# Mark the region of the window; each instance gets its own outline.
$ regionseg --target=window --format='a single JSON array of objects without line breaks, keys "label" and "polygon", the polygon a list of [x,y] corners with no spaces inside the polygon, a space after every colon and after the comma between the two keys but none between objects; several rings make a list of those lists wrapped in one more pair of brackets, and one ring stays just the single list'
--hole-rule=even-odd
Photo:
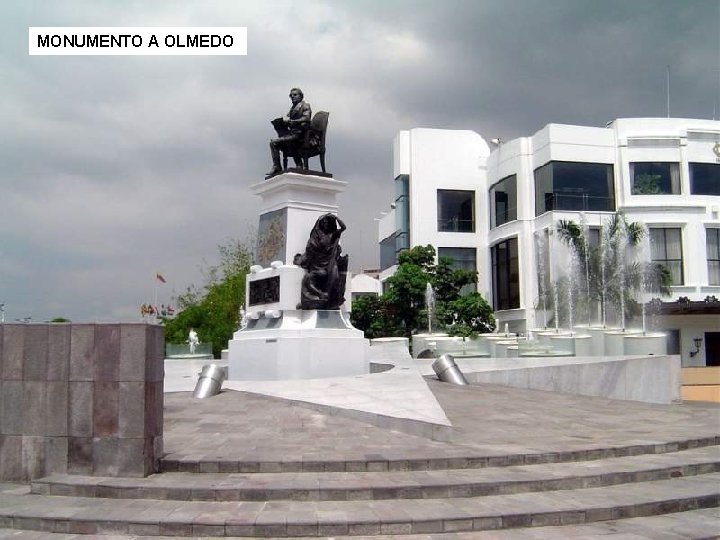
[{"label": "window", "polygon": [[681,355],[680,342],[680,329],[663,329],[663,331],[666,335],[667,353],[669,355]]},{"label": "window", "polygon": [[[476,256],[476,248],[438,247],[438,257],[447,257],[453,260],[452,268],[472,271],[477,273]],[[476,291],[476,286],[474,283],[463,286],[459,293],[463,295]]]},{"label": "window", "polygon": [[396,250],[396,235],[394,234],[380,241],[380,269],[384,270],[396,264],[397,259]]},{"label": "window", "polygon": [[615,211],[614,186],[613,182],[614,174],[614,166],[610,164],[552,161],[535,170],[535,199],[536,215],[540,215],[545,212],[555,210],[572,210]]},{"label": "window", "polygon": [[437,190],[437,197],[438,231],[445,232],[474,232],[475,228],[474,223],[474,191],[448,190]]},{"label": "window", "polygon": [[689,163],[690,179],[690,186],[691,194],[698,195],[720,195],[720,163]]},{"label": "window", "polygon": [[514,309],[520,307],[519,283],[518,256],[518,243],[517,238],[511,238],[492,247],[491,249],[493,285],[493,306],[495,310]]},{"label": "window", "polygon": [[630,164],[630,173],[632,189],[632,194],[648,195],[663,194],[680,194],[679,164],[672,162],[635,162]]},{"label": "window", "polygon": [[517,219],[517,179],[516,175],[511,175],[501,180],[490,188],[490,209],[491,229],[503,224]]},{"label": "window", "polygon": [[672,285],[683,285],[683,270],[681,232],[680,228],[650,228],[651,252],[651,257],[652,261],[664,265],[668,270],[672,277]]},{"label": "window", "polygon": [[410,241],[409,238],[409,224],[410,220],[409,211],[409,175],[399,175],[395,180],[396,197],[395,202],[395,218],[396,222],[395,247],[395,254],[399,253],[401,250],[409,248]]},{"label": "window", "polygon": [[708,280],[709,285],[720,285],[720,229],[714,228],[708,228],[706,231],[706,252],[708,264]]}]

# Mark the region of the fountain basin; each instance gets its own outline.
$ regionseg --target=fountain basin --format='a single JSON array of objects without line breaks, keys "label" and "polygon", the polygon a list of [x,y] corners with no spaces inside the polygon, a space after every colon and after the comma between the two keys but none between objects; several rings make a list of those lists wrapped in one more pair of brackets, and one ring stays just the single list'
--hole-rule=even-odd
[{"label": "fountain basin", "polygon": [[436,338],[443,337],[448,337],[447,333],[421,333],[417,334],[414,334],[411,339],[412,349],[412,356],[417,359],[421,353],[430,349],[429,341],[433,341],[434,342]]},{"label": "fountain basin", "polygon": [[617,330],[613,331],[608,331],[604,332],[604,356],[623,356],[625,353],[625,348],[624,341],[626,337],[636,334],[636,331],[626,330]]},{"label": "fountain basin", "polygon": [[625,355],[667,355],[667,343],[666,334],[658,332],[646,332],[625,336],[623,342]]}]

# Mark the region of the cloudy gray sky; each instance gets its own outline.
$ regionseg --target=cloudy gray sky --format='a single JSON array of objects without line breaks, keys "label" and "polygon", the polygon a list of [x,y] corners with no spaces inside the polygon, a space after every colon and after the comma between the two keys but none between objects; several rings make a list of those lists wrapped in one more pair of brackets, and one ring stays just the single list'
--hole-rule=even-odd
[{"label": "cloudy gray sky", "polygon": [[[269,167],[267,141],[273,133],[268,120],[288,110],[288,88],[300,85],[313,108],[331,111],[327,168],[350,185],[340,199],[341,214],[348,225],[343,244],[355,271],[377,265],[376,216],[388,206],[392,191],[392,140],[397,131],[417,127],[473,129],[486,138],[528,136],[550,122],[600,126],[617,117],[662,116],[666,115],[666,65],[671,71],[671,116],[712,119],[717,104],[720,75],[719,0],[478,0],[468,1],[180,0],[130,1],[108,0],[2,0],[0,7],[0,300],[6,304],[6,320],[31,316],[36,322],[61,315],[77,321],[139,320],[138,305],[153,300],[156,271],[168,278],[159,290],[159,301],[165,303],[191,283],[202,284],[201,268],[216,261],[217,246],[232,238],[246,238],[257,223],[257,201],[248,189]],[[27,38],[29,26],[247,26],[249,54],[245,57],[177,56],[28,56]]]}]

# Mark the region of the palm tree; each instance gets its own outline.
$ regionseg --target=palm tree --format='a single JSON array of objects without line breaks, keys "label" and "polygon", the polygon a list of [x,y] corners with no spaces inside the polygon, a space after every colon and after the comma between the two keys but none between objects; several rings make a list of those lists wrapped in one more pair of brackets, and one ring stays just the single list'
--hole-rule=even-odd
[{"label": "palm tree", "polygon": [[[579,302],[580,306],[588,311],[588,323],[591,302],[599,303],[603,324],[606,323],[608,303],[614,306],[620,314],[624,328],[625,319],[629,320],[641,313],[642,305],[635,299],[636,293],[648,292],[656,295],[665,296],[670,294],[671,275],[663,265],[644,260],[638,260],[631,255],[647,237],[647,228],[641,223],[628,221],[623,213],[614,213],[603,223],[599,245],[590,246],[582,226],[570,220],[561,220],[557,222],[556,229],[558,236],[577,256],[580,273],[586,278],[571,282],[560,280],[555,285],[561,288],[560,298],[563,296],[562,289],[568,289],[565,295],[573,292],[573,288],[580,290],[578,284],[585,285],[586,292],[584,301]],[[577,294],[575,298],[583,298],[583,294]],[[561,306],[568,302],[559,302]]]}]

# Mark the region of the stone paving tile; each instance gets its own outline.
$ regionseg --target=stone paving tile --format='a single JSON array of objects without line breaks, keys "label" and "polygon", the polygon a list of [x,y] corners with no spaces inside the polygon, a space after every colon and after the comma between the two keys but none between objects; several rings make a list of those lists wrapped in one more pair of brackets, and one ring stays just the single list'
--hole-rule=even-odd
[{"label": "stone paving tile", "polygon": [[572,450],[579,448],[599,448],[643,444],[712,436],[720,434],[720,407],[712,404],[659,405],[562,394],[542,391],[514,389],[497,385],[485,384],[461,387],[428,380],[429,386],[456,428],[461,433],[454,441],[478,448],[524,447],[528,451]]},{"label": "stone paving tile", "polygon": [[165,420],[164,445],[169,458],[185,462],[208,461],[286,462],[307,464],[304,469],[318,468],[322,462],[367,462],[373,454],[381,457],[380,463],[394,459],[443,459],[473,456],[497,456],[497,464],[505,464],[508,455],[535,453],[582,451],[596,449],[600,458],[600,449],[661,444],[673,441],[706,438],[720,438],[720,406],[713,404],[659,405],[513,388],[487,384],[462,387],[430,381],[428,385],[454,425],[453,442],[441,442],[385,429],[347,418],[310,410],[277,400],[270,400],[244,393],[228,391],[206,400],[194,400],[189,393],[174,393],[165,395]]}]

